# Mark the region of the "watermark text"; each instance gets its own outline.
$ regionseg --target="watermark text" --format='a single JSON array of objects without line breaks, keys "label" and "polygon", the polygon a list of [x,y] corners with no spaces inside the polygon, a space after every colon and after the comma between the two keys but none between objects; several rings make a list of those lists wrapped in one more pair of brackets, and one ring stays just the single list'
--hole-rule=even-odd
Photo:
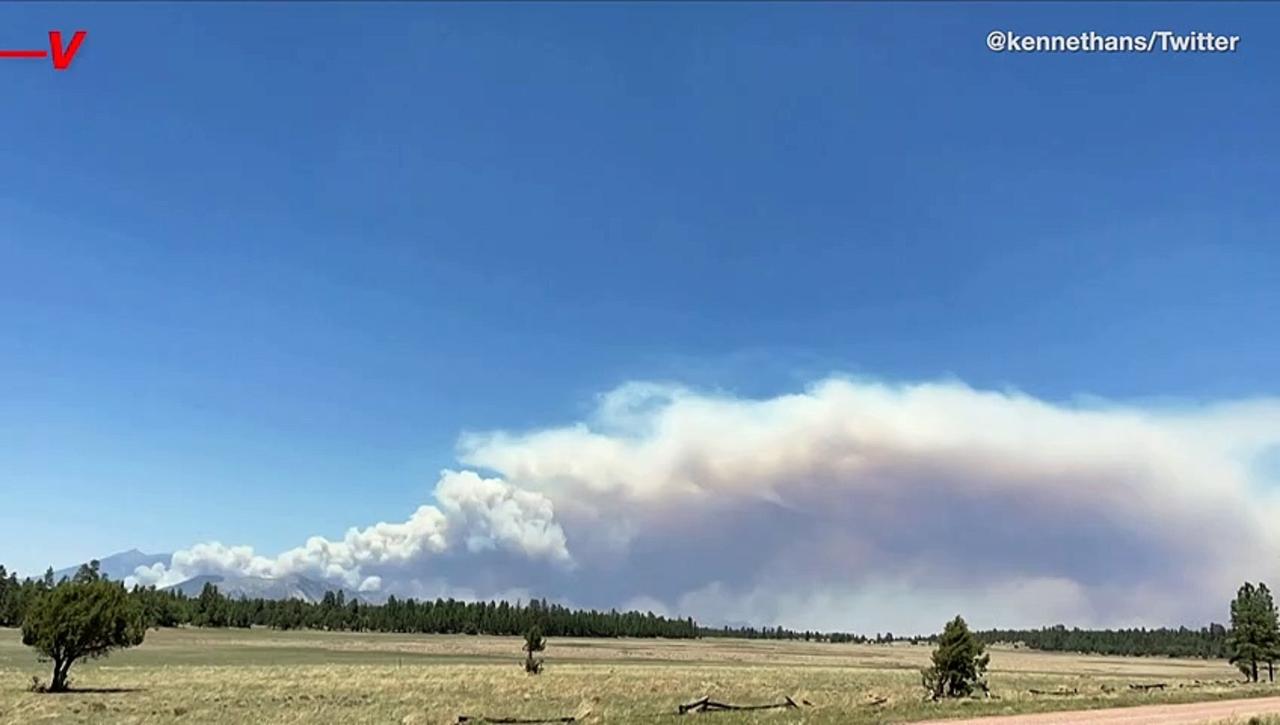
[{"label": "watermark text", "polygon": [[1144,35],[1123,35],[1106,34],[1090,31],[1073,34],[1021,34],[1007,30],[993,30],[987,36],[987,48],[994,52],[1051,53],[1228,53],[1238,51],[1241,40],[1240,35],[1226,35],[1200,31],[1181,33],[1170,30],[1156,30]]}]

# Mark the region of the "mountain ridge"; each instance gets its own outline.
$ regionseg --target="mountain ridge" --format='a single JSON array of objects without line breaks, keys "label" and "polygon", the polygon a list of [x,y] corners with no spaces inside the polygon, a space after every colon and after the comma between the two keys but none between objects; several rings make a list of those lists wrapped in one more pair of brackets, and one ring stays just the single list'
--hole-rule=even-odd
[{"label": "mountain ridge", "polygon": [[[133,575],[138,566],[151,566],[157,563],[168,564],[171,560],[172,555],[167,553],[157,554],[147,554],[135,548],[115,553],[98,559],[100,573],[114,580],[121,580]],[[53,571],[55,581],[74,576],[77,570],[88,561]]]},{"label": "mountain ridge", "polygon": [[[179,591],[190,597],[198,597],[206,583],[214,584],[224,596],[231,598],[258,598],[274,600],[299,599],[311,603],[319,603],[328,591],[341,591],[347,601],[355,600],[372,604],[380,603],[386,598],[379,595],[338,587],[300,575],[289,575],[277,578],[207,574],[195,576],[173,585],[160,588],[169,591]],[[113,580],[121,581],[133,575],[138,566],[152,566],[157,563],[169,564],[172,554],[148,554],[135,548],[98,558],[100,573]],[[81,564],[54,570],[55,581],[73,577]]]},{"label": "mountain ridge", "polygon": [[222,595],[232,599],[255,599],[282,600],[297,599],[311,603],[319,603],[328,591],[341,592],[347,601],[356,600],[365,603],[381,603],[381,597],[349,589],[332,586],[323,582],[295,574],[276,578],[245,576],[226,576],[213,574],[196,576],[179,583],[163,588],[163,590],[180,592],[189,597],[198,597],[206,584],[213,584]]}]

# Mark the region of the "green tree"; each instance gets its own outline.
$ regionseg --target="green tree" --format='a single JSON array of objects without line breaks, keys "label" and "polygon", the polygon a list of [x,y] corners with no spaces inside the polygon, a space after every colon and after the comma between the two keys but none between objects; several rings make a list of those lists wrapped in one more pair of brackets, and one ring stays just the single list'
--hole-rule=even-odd
[{"label": "green tree", "polygon": [[958,615],[947,624],[932,655],[932,666],[922,671],[922,683],[933,699],[969,696],[976,688],[986,692],[985,672],[989,663],[989,655],[984,653],[984,646],[971,632],[963,618]]},{"label": "green tree", "polygon": [[525,642],[522,648],[526,653],[526,658],[524,663],[525,671],[530,674],[538,674],[542,671],[543,659],[535,657],[535,653],[544,651],[546,646],[540,626],[534,624],[525,634]]},{"label": "green tree", "polygon": [[4,566],[0,564],[0,626],[5,627],[20,626],[22,617],[22,600],[23,588],[17,579],[16,574],[7,572]]},{"label": "green tree", "polygon": [[1237,666],[1249,682],[1259,681],[1259,663],[1268,663],[1269,675],[1274,678],[1274,662],[1280,654],[1280,625],[1277,621],[1277,611],[1272,595],[1265,584],[1254,585],[1248,581],[1239,588],[1235,599],[1231,604],[1231,632],[1228,639],[1229,661]]},{"label": "green tree", "polygon": [[196,609],[192,622],[198,626],[211,627],[226,627],[229,623],[229,601],[220,594],[216,586],[210,582],[205,582],[196,603]]},{"label": "green tree", "polygon": [[1260,585],[1263,603],[1262,609],[1265,616],[1268,646],[1267,651],[1268,676],[1270,682],[1274,682],[1274,669],[1276,660],[1280,658],[1280,613],[1277,609],[1275,602],[1265,584]]},{"label": "green tree", "polygon": [[47,690],[59,693],[67,689],[68,673],[72,664],[79,659],[104,657],[112,650],[141,644],[145,634],[145,621],[141,605],[129,595],[122,584],[101,579],[66,581],[40,594],[30,603],[22,622],[22,641],[53,663],[52,678]]},{"label": "green tree", "polygon": [[104,578],[100,571],[100,562],[95,559],[87,563],[80,565],[72,580],[79,583],[84,583],[96,581]]},{"label": "green tree", "polygon": [[1267,663],[1269,681],[1274,682],[1274,668],[1275,660],[1280,657],[1280,617],[1277,612],[1277,608],[1272,595],[1265,583],[1259,583],[1255,594],[1256,600],[1255,606],[1258,628],[1263,660]]}]

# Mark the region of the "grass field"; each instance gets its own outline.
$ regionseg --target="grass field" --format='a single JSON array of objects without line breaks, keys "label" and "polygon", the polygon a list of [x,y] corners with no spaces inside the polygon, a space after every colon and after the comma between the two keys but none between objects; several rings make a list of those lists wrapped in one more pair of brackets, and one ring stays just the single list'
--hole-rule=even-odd
[{"label": "grass field", "polygon": [[[922,702],[918,670],[928,660],[928,647],[713,640],[685,641],[550,639],[545,673],[531,678],[519,667],[520,641],[515,638],[187,629],[152,631],[142,647],[72,668],[72,684],[83,691],[62,695],[39,695],[26,691],[33,675],[48,680],[48,668],[20,643],[17,630],[0,629],[0,722],[112,722],[453,723],[459,714],[533,718],[590,713],[587,722],[682,722],[695,717],[717,722],[882,723],[923,719],[1277,694],[1280,686],[1243,686],[1233,668],[1219,661],[1103,657],[1042,653],[1019,649],[993,649],[990,679],[994,699],[941,703]],[[813,703],[799,710],[675,716],[676,704],[704,695],[732,703],[765,703],[788,697]],[[1128,683],[1168,682],[1166,691],[1144,694],[1129,690]],[[1028,690],[1077,691],[1069,695],[1033,695]],[[889,698],[883,705],[869,705],[875,698]]]}]

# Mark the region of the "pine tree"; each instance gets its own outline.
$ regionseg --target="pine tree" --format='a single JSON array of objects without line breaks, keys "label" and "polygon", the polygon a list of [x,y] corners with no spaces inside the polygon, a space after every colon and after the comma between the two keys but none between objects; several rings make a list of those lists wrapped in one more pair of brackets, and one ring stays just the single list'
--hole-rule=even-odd
[{"label": "pine tree", "polygon": [[215,585],[210,582],[205,582],[196,604],[196,612],[193,618],[193,623],[199,626],[216,627],[226,627],[229,621],[228,612],[228,600],[222,596]]},{"label": "pine tree", "polygon": [[1259,678],[1258,664],[1275,658],[1276,642],[1275,607],[1270,594],[1264,584],[1257,587],[1247,581],[1241,587],[1231,605],[1231,634],[1228,641],[1231,654],[1229,661],[1237,666],[1249,682],[1257,682]]},{"label": "pine tree", "polygon": [[984,653],[984,645],[974,636],[961,616],[957,615],[945,628],[932,655],[932,667],[922,670],[922,683],[934,700],[944,697],[962,697],[970,695],[976,688],[986,692],[985,672],[989,662],[989,655]]},{"label": "pine tree", "polygon": [[104,578],[100,571],[100,562],[95,559],[87,563],[80,565],[72,580],[78,583],[83,583],[92,582]]},{"label": "pine tree", "polygon": [[1262,657],[1267,663],[1269,681],[1274,683],[1274,668],[1275,660],[1280,658],[1280,618],[1272,595],[1265,583],[1260,583],[1257,588],[1255,609],[1258,617],[1259,639],[1262,650]]},{"label": "pine tree", "polygon": [[540,674],[544,661],[540,658],[535,658],[535,653],[544,651],[546,647],[541,627],[535,624],[525,633],[525,642],[522,649],[527,653],[524,664],[525,671],[530,674]]}]

